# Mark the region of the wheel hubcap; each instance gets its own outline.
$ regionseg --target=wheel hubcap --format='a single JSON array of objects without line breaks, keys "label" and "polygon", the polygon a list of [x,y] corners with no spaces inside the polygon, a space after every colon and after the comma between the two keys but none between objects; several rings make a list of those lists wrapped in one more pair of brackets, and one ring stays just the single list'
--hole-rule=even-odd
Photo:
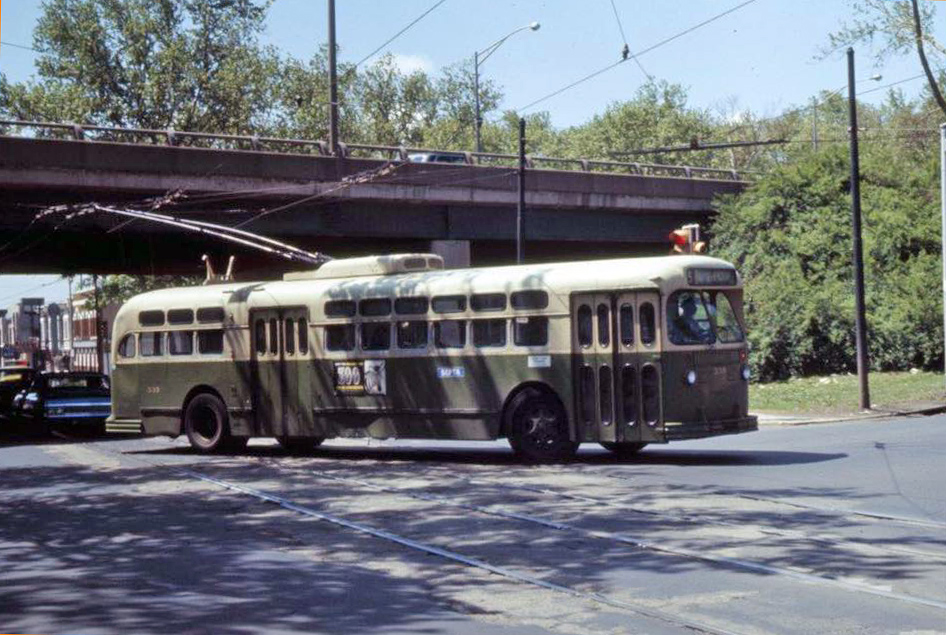
[{"label": "wheel hubcap", "polygon": [[526,430],[526,435],[535,445],[547,447],[552,445],[558,440],[559,434],[557,417],[545,407],[539,407],[532,410],[525,416]]}]

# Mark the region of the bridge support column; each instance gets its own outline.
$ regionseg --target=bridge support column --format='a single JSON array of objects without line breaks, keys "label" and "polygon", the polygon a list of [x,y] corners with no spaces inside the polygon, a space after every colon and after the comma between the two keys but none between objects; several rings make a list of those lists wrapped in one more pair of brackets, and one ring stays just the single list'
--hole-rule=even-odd
[{"label": "bridge support column", "polygon": [[470,241],[466,240],[436,240],[430,242],[430,252],[439,255],[444,259],[445,267],[449,269],[462,268],[466,268],[470,266],[471,262],[471,250]]}]

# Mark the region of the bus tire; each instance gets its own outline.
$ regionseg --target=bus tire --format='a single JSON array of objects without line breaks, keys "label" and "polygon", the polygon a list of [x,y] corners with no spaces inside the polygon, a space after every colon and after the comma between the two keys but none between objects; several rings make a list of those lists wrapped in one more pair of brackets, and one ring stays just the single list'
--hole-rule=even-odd
[{"label": "bus tire", "polygon": [[529,387],[517,394],[507,408],[507,427],[510,444],[516,454],[530,461],[544,462],[566,460],[574,456],[580,444],[569,439],[567,413],[559,400],[553,395],[535,388]]},{"label": "bus tire", "polygon": [[642,442],[627,442],[623,443],[605,442],[601,442],[600,445],[607,450],[619,457],[628,458],[636,455],[649,444]]},{"label": "bus tire", "polygon": [[285,450],[291,454],[306,454],[312,451],[324,442],[324,438],[318,437],[277,437],[276,440]]},{"label": "bus tire", "polygon": [[211,453],[225,449],[229,437],[228,430],[228,416],[226,408],[221,399],[215,395],[208,393],[200,393],[191,399],[185,411],[184,422],[185,431],[189,442],[194,449],[202,453]]}]

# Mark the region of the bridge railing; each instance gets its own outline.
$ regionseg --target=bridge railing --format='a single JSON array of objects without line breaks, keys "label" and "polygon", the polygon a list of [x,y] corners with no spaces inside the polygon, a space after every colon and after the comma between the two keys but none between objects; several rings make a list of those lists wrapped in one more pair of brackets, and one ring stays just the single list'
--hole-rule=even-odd
[{"label": "bridge railing", "polygon": [[[299,139],[155,129],[124,128],[92,125],[14,120],[0,120],[0,134],[9,135],[11,129],[23,137],[70,139],[76,141],[126,143],[138,144],[143,143],[225,150],[237,150],[332,156],[329,144],[325,141]],[[703,167],[527,155],[527,166],[531,168],[709,180],[745,181],[751,178],[752,172]],[[441,163],[445,161],[474,166],[518,166],[518,155],[483,152],[462,152],[423,148],[350,143],[339,143],[339,154],[345,157],[411,161],[436,155],[434,162]]]}]

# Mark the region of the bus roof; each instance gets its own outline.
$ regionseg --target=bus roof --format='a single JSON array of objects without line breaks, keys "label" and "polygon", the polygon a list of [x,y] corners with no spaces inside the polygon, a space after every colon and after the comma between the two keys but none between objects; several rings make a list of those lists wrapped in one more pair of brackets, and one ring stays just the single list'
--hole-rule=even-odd
[{"label": "bus roof", "polygon": [[688,286],[686,272],[687,268],[734,269],[730,263],[712,257],[693,255],[675,255],[659,257],[633,258],[440,270],[391,275],[301,280],[231,283],[157,290],[133,297],[121,308],[121,313],[151,309],[199,308],[245,302],[252,308],[258,306],[284,306],[309,304],[317,300],[375,297],[465,294],[471,293],[510,292],[531,289],[541,289],[557,296],[566,296],[572,292],[620,289],[659,289],[665,292]]}]

